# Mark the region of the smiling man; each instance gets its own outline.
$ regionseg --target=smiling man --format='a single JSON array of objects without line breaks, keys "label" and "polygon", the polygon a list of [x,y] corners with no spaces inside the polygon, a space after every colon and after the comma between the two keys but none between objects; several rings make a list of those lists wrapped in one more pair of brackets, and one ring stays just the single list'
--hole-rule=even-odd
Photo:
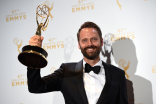
[{"label": "smiling man", "polygon": [[[28,88],[31,93],[42,93],[54,91],[61,91],[63,95],[65,100],[65,104],[128,104],[127,97],[127,91],[125,75],[124,71],[112,65],[107,64],[100,59],[100,54],[101,48],[103,45],[102,33],[100,29],[95,23],[91,22],[85,22],[80,28],[77,34],[78,44],[78,46],[81,51],[83,55],[83,59],[77,63],[63,63],[58,70],[51,74],[42,78],[41,79],[40,73],[40,69],[36,69],[28,68],[27,77],[28,75]],[[29,40],[29,44],[32,45],[40,46],[41,48],[43,38],[36,35],[35,35]]]},{"label": "smiling man", "polygon": [[[84,60],[87,62],[91,60],[95,63],[92,63],[92,65],[96,64],[98,60],[99,61],[100,60],[99,55],[99,54],[101,50],[101,46],[103,46],[103,39],[98,35],[98,31],[94,28],[83,28],[80,32],[78,36],[78,41],[79,49],[81,49],[81,51],[84,56]],[[81,34],[83,35],[80,35]]]}]

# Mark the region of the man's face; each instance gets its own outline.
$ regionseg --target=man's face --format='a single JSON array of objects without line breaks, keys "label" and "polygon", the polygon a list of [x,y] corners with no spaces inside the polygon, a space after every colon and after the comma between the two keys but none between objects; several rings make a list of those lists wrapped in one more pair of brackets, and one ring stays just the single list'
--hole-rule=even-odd
[{"label": "man's face", "polygon": [[93,60],[99,57],[99,54],[101,50],[101,48],[103,45],[103,39],[100,39],[100,38],[96,29],[94,28],[85,28],[81,30],[80,33],[78,45],[80,50],[81,48],[81,51],[84,57],[88,59]]}]

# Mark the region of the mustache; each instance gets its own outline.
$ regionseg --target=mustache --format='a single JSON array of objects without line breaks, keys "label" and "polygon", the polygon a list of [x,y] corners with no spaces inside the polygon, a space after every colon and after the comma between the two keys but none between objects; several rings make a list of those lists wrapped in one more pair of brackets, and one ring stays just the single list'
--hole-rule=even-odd
[{"label": "mustache", "polygon": [[85,47],[84,50],[87,50],[89,48],[97,48],[97,46],[91,45],[92,46]]}]

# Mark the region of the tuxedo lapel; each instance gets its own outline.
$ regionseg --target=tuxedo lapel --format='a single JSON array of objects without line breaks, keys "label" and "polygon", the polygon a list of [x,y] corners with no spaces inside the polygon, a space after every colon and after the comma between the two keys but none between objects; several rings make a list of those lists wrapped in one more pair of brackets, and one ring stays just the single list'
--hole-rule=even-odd
[{"label": "tuxedo lapel", "polygon": [[75,68],[76,77],[75,78],[76,81],[80,92],[85,104],[88,104],[88,102],[86,94],[84,87],[83,74],[83,60],[79,61],[81,62],[78,62]]},{"label": "tuxedo lapel", "polygon": [[109,65],[103,62],[102,62],[104,67],[106,80],[104,87],[98,100],[97,104],[101,104],[101,103],[104,99],[109,89],[111,84],[110,85],[111,81],[111,73],[109,69]]}]

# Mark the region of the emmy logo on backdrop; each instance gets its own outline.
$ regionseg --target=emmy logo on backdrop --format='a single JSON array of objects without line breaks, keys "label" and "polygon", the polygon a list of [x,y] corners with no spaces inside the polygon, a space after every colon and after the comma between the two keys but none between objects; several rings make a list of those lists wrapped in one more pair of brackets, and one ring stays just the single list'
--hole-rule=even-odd
[{"label": "emmy logo on backdrop", "polygon": [[156,66],[154,65],[152,65],[152,73],[156,73]]},{"label": "emmy logo on backdrop", "polygon": [[122,7],[118,0],[117,1],[117,3],[121,11],[121,7]]},{"label": "emmy logo on backdrop", "polygon": [[80,3],[84,3],[82,2],[87,0],[80,0],[78,1],[79,5]]},{"label": "emmy logo on backdrop", "polygon": [[20,48],[22,45],[22,39],[20,43],[21,44],[18,44],[19,40],[18,38],[14,38],[13,43],[17,45],[18,51],[20,53],[21,53]]},{"label": "emmy logo on backdrop", "polygon": [[75,44],[74,39],[70,36],[66,38],[64,42],[64,56],[65,62],[69,62],[70,58],[71,60],[71,55],[75,46]]},{"label": "emmy logo on backdrop", "polygon": [[51,21],[53,17],[51,13],[50,13],[53,8],[54,3],[53,2],[50,8],[50,2],[49,1],[45,1],[44,4],[49,7],[49,16],[51,17]]},{"label": "emmy logo on backdrop", "polygon": [[54,67],[52,67],[50,70],[51,74],[52,73],[57,69]]},{"label": "emmy logo on backdrop", "polygon": [[123,67],[126,75],[127,79],[129,79],[129,76],[126,72],[128,69],[130,65],[130,61],[128,61],[127,66],[123,66],[127,63],[126,62],[124,59],[122,59],[119,61],[119,65]]},{"label": "emmy logo on backdrop", "polygon": [[[44,49],[37,46],[30,45],[26,45],[28,46],[24,46],[22,49],[22,51],[19,55],[18,58],[21,63],[26,66],[31,68],[35,68],[37,69],[45,67],[47,64],[47,60],[46,58],[48,54],[47,53]],[[49,20],[48,18],[49,16],[49,7],[44,4],[42,4],[38,6],[36,10],[36,21],[38,26],[37,28],[36,35],[41,36],[41,31],[43,30],[44,32],[47,28]]]},{"label": "emmy logo on backdrop", "polygon": [[105,35],[104,40],[104,52],[101,47],[102,56],[103,55],[105,57],[107,57],[106,63],[111,64],[111,52],[113,55],[112,49],[112,45],[113,41],[112,40],[114,37],[114,35],[110,33],[109,33]]}]

